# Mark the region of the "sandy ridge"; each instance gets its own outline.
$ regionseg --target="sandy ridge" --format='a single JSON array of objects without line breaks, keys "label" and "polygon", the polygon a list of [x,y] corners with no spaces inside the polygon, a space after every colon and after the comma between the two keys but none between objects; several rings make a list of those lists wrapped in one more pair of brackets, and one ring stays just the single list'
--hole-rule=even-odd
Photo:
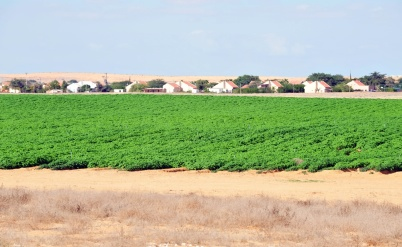
[{"label": "sandy ridge", "polygon": [[[74,79],[77,80],[87,80],[103,82],[106,76],[106,73],[85,73],[63,72],[44,72],[42,73],[34,73],[6,74],[0,74],[0,82],[5,81],[9,81],[15,78],[20,78],[39,81],[46,83],[55,80],[61,81],[66,80],[66,81]],[[216,82],[221,80],[230,79],[236,79],[239,75],[225,76],[209,76],[193,75],[189,76],[183,75],[172,76],[160,75],[149,75],[127,74],[109,74],[108,72],[107,77],[109,82],[114,82],[127,80],[148,81],[155,79],[162,79],[166,81],[177,81],[181,80],[186,81],[195,81],[201,79],[208,80],[211,82]],[[283,79],[287,78],[291,81],[299,82],[305,79],[305,77],[295,77],[273,76],[260,76],[261,80],[272,79]]]}]

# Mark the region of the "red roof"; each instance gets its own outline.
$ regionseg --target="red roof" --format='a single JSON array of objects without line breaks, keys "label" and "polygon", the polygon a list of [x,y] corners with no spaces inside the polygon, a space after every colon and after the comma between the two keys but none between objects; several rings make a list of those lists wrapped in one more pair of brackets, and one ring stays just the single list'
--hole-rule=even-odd
[{"label": "red roof", "polygon": [[355,83],[359,86],[367,86],[360,81],[360,80],[354,80]]},{"label": "red roof", "polygon": [[243,86],[240,88],[246,89],[244,88],[249,88],[249,85],[247,84]]},{"label": "red roof", "polygon": [[284,87],[277,81],[272,81],[268,80],[266,81],[262,84],[269,85],[272,87],[273,85],[279,88],[280,87]]},{"label": "red roof", "polygon": [[283,87],[282,86],[278,81],[271,81],[271,83],[275,85],[275,86],[279,88],[279,87]]},{"label": "red roof", "polygon": [[235,83],[231,81],[227,81],[226,83],[227,83],[233,88],[238,88],[238,87]]},{"label": "red roof", "polygon": [[198,88],[197,87],[191,83],[190,82],[182,81],[182,83],[183,83],[194,89]]},{"label": "red roof", "polygon": [[166,84],[170,85],[175,88],[180,88],[180,86],[174,83],[168,83]]},{"label": "red roof", "polygon": [[326,88],[332,88],[324,81],[320,81],[319,83]]}]

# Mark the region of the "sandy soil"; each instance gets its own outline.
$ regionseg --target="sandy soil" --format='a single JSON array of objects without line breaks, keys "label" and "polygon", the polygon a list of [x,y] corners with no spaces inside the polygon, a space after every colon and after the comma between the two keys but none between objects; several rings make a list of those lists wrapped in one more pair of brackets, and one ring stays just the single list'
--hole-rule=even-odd
[{"label": "sandy soil", "polygon": [[161,170],[129,172],[111,169],[89,169],[62,171],[54,171],[45,169],[26,168],[13,170],[0,170],[0,184],[6,188],[20,187],[32,189],[47,190],[65,188],[76,190],[111,191],[168,193],[185,194],[195,193],[203,195],[220,196],[252,196],[265,195],[281,199],[287,199],[291,198],[304,200],[311,199],[321,199],[329,201],[350,201],[363,199],[380,203],[387,202],[402,205],[402,172],[387,174],[372,171],[362,172],[325,171],[314,173],[310,173],[302,171],[288,172],[276,172],[259,174],[255,171],[250,171],[238,173],[222,172],[212,173],[205,171],[168,172]]}]

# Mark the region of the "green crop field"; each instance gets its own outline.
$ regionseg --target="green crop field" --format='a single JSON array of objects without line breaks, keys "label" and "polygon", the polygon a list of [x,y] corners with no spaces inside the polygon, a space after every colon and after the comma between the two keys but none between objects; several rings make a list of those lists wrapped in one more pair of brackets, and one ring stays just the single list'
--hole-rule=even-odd
[{"label": "green crop field", "polygon": [[228,170],[233,171],[252,169],[292,170],[297,169],[307,169],[314,171],[325,169],[342,169],[357,168],[383,170],[402,170],[402,100],[360,99],[293,98],[162,95],[127,95],[0,95],[0,168],[14,168],[36,166],[55,169],[69,169],[91,167],[110,167],[129,170],[152,169],[175,167],[186,167],[190,169]]}]

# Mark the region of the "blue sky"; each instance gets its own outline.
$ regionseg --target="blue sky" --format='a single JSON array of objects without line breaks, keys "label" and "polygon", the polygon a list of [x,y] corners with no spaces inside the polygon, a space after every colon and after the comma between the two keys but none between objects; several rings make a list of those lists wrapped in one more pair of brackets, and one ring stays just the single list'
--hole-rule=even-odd
[{"label": "blue sky", "polygon": [[306,76],[315,72],[349,75],[359,77],[375,71],[389,75],[402,75],[402,34],[401,30],[402,10],[402,0],[384,0],[380,1],[364,0],[337,1],[293,0],[274,1],[268,0],[74,0],[0,0],[0,73],[67,72],[88,72],[163,75],[239,75],[247,74],[270,76]]}]

